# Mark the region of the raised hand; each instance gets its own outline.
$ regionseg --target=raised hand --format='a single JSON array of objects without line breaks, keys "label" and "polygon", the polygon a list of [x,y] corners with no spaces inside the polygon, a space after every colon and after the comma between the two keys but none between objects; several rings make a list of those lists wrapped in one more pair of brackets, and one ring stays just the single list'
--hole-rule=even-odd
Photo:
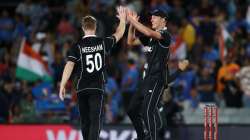
[{"label": "raised hand", "polygon": [[128,20],[132,20],[131,19],[138,21],[139,19],[139,17],[136,12],[131,10],[127,8],[127,16]]},{"label": "raised hand", "polygon": [[126,20],[127,15],[126,14],[126,8],[122,6],[118,6],[120,7],[117,7],[117,11],[118,15],[116,16],[121,20]]},{"label": "raised hand", "polygon": [[182,71],[186,70],[189,64],[189,61],[187,60],[181,60],[180,62],[179,60],[178,67],[181,71]]},{"label": "raised hand", "polygon": [[138,21],[139,19],[139,17],[135,11],[132,11],[132,15],[131,16],[134,20]]}]

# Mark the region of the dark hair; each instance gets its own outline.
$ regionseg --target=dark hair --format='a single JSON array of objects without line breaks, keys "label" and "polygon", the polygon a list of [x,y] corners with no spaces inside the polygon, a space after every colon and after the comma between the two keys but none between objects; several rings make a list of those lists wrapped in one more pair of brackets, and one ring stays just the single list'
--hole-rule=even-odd
[{"label": "dark hair", "polygon": [[132,64],[131,65],[135,64],[135,61],[134,60],[130,58],[129,60],[128,58],[128,64]]},{"label": "dark hair", "polygon": [[96,28],[96,19],[92,16],[86,16],[82,18],[81,24],[83,29],[86,30],[95,30]]}]

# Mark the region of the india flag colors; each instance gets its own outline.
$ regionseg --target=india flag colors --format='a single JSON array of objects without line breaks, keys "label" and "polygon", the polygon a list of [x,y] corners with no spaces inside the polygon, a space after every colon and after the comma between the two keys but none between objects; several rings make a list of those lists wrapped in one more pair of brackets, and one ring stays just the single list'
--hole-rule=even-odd
[{"label": "india flag colors", "polygon": [[182,36],[176,36],[174,41],[172,43],[170,47],[171,54],[170,52],[171,58],[181,60],[186,58],[187,56],[187,52],[186,54],[187,50],[187,46],[186,44],[181,37]]},{"label": "india flag colors", "polygon": [[221,26],[221,31],[219,39],[219,46],[220,58],[223,63],[224,59],[228,52],[228,49],[233,47],[233,39],[231,35],[229,33],[224,26]]},{"label": "india flag colors", "polygon": [[48,65],[46,62],[44,62],[41,55],[33,50],[30,43],[29,43],[24,39],[23,39],[20,51],[17,62],[16,75],[16,77],[22,80],[26,80],[32,82],[39,80],[51,81],[52,80],[49,74]]}]

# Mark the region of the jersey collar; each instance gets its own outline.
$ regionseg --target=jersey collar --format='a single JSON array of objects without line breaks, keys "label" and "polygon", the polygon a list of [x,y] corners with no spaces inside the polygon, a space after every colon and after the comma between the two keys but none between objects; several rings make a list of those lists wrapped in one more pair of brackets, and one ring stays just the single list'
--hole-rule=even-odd
[{"label": "jersey collar", "polygon": [[83,38],[90,37],[96,37],[96,35],[87,35],[83,36]]},{"label": "jersey collar", "polygon": [[167,27],[166,26],[162,28],[158,30],[155,31],[167,30]]}]

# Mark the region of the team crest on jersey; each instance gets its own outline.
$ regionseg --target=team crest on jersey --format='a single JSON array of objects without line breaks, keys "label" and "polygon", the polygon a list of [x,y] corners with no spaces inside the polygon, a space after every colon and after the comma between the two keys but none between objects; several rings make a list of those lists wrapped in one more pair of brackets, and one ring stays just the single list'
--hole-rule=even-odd
[{"label": "team crest on jersey", "polygon": [[146,46],[144,47],[143,48],[143,52],[152,52],[153,51],[152,47]]}]

